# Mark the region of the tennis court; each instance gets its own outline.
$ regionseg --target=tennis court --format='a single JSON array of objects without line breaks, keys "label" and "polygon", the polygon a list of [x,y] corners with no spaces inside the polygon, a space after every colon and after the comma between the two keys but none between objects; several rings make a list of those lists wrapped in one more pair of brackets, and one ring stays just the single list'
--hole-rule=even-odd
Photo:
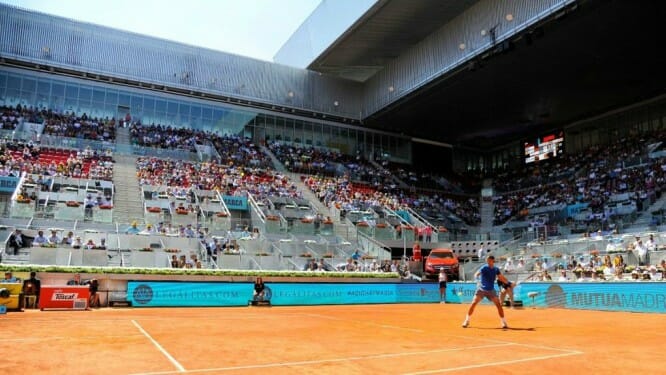
[{"label": "tennis court", "polygon": [[666,341],[666,333],[663,329],[664,315],[551,309],[507,309],[508,330],[501,329],[494,306],[478,305],[469,328],[460,328],[468,305],[446,304],[410,304],[404,305],[299,306],[288,307],[103,309],[89,311],[46,311],[30,310],[0,316],[3,338],[0,342],[0,372],[7,374],[61,374],[84,373],[107,374],[250,374],[259,373],[284,374],[404,374],[473,373],[491,370],[493,374],[548,373],[596,373],[659,372],[663,366],[663,355],[658,345]]}]

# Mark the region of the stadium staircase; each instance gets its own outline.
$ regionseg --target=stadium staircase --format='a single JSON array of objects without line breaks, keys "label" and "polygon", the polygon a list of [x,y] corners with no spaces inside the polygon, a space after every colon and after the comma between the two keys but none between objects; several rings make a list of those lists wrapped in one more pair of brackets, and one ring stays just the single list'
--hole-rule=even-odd
[{"label": "stadium staircase", "polygon": [[1,197],[0,195],[0,215],[2,215],[2,217],[8,217],[10,214],[10,210],[9,210],[11,202],[10,201],[10,196],[6,195],[2,195]]},{"label": "stadium staircase", "polygon": [[[270,157],[276,170],[288,176],[292,182],[303,194],[303,198],[309,201],[315,211],[325,216],[328,216],[335,219],[337,215],[333,214],[329,208],[325,206],[311,190],[300,179],[300,174],[289,172],[286,168],[266,146],[261,146],[261,150]],[[335,236],[354,244],[357,241],[356,228],[347,220],[340,222],[336,222],[334,226],[334,232]]]},{"label": "stadium staircase", "polygon": [[631,225],[633,228],[649,227],[652,223],[653,212],[656,212],[662,209],[666,209],[666,194],[663,195],[646,209],[643,210],[643,211]]},{"label": "stadium staircase", "polygon": [[[481,219],[480,232],[483,233],[489,233],[493,230],[495,206],[492,199],[485,201],[481,196],[480,205],[480,215]],[[483,187],[488,188],[492,187],[492,179],[485,179],[483,182]]]},{"label": "stadium staircase", "polygon": [[130,223],[135,220],[139,222],[143,222],[144,215],[143,204],[141,197],[141,191],[136,176],[136,157],[125,155],[119,155],[114,157],[116,162],[114,169],[114,174],[113,181],[115,189],[114,206],[114,221],[118,223]]},{"label": "stadium staircase", "polygon": [[286,168],[279,160],[270,150],[269,148],[264,145],[261,145],[260,148],[263,153],[267,155],[268,155],[272,162],[274,169],[279,172],[283,173],[287,173],[288,171]]},{"label": "stadium staircase", "polygon": [[[336,218],[329,208],[325,206],[311,190],[300,179],[300,175],[298,174],[289,172],[287,174],[293,182],[295,186],[297,186],[299,190],[303,192],[303,198],[307,199],[315,210],[325,216],[329,216],[334,219]],[[335,222],[334,231],[335,235],[349,242],[354,242],[356,238],[356,228],[347,220],[343,221]]]},{"label": "stadium staircase", "polygon": [[[136,156],[130,155],[114,155],[115,164],[114,166],[113,183],[115,188],[113,220],[117,223],[128,224],[135,220],[142,223],[144,219],[143,201],[141,195],[141,190],[136,175]],[[117,129],[116,140],[117,145],[130,145],[129,128],[121,128]]]},{"label": "stadium staircase", "polygon": [[[394,174],[391,174],[391,178],[396,184],[398,186],[403,189],[409,189],[410,186],[404,181]],[[367,161],[379,171],[385,172],[387,169],[381,165],[371,158],[368,158]]]},{"label": "stadium staircase", "polygon": [[480,229],[480,233],[489,233],[493,230],[494,214],[495,207],[493,202],[481,200],[480,207],[481,224]]},{"label": "stadium staircase", "polygon": [[[377,256],[380,259],[390,259],[391,255],[389,247],[379,241],[359,232],[352,222],[348,219],[335,221],[334,227],[334,234],[336,239],[348,242],[365,254]],[[297,188],[303,192],[303,198],[308,200],[315,211],[325,216],[328,216],[336,220],[338,215],[333,214],[330,209],[323,204],[318,198],[301,180],[299,174],[286,172],[286,174]]]},{"label": "stadium staircase", "polygon": [[479,233],[485,234],[486,233],[490,233],[497,228],[493,228],[493,224],[495,220],[495,204],[492,202],[487,202],[481,199],[481,203],[479,209],[479,213],[481,216],[481,224],[479,227]]}]

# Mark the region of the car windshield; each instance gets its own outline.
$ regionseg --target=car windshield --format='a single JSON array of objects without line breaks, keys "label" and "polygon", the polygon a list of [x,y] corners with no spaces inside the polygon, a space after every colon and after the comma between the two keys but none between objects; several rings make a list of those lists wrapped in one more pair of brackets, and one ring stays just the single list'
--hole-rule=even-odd
[{"label": "car windshield", "polygon": [[433,258],[443,259],[446,258],[453,258],[453,254],[449,252],[431,252],[430,257]]}]

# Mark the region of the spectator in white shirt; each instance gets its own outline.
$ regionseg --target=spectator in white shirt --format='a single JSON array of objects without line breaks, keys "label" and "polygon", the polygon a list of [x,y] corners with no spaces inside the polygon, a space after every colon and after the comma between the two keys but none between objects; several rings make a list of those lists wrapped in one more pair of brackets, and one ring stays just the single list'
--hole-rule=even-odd
[{"label": "spectator in white shirt", "polygon": [[521,257],[515,267],[515,270],[518,271],[523,271],[525,266],[524,258],[523,260]]},{"label": "spectator in white shirt", "polygon": [[511,257],[508,257],[504,266],[504,272],[507,273],[513,272],[515,268]]},{"label": "spectator in white shirt", "polygon": [[648,252],[657,250],[656,249],[656,242],[654,241],[654,237],[651,233],[647,242],[646,240],[645,246]]},{"label": "spectator in white shirt", "polygon": [[83,247],[83,243],[81,237],[79,236],[77,236],[72,244],[72,248],[79,249]]},{"label": "spectator in white shirt", "polygon": [[647,249],[640,238],[640,237],[637,236],[634,245],[634,250],[638,260],[639,265],[642,266],[646,265],[647,259]]}]

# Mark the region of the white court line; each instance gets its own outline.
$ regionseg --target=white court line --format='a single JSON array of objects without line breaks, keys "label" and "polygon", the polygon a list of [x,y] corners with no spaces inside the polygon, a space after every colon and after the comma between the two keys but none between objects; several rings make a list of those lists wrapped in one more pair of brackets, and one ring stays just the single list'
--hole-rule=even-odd
[{"label": "white court line", "polygon": [[517,346],[522,346],[532,348],[540,349],[557,351],[573,353],[578,354],[584,354],[584,352],[576,350],[570,349],[565,349],[548,346],[540,345],[529,344],[519,343],[512,343]]},{"label": "white court line", "polygon": [[529,344],[517,342],[480,337],[469,336],[455,335],[444,334],[442,337],[449,337],[460,338],[470,340],[477,340],[490,342],[495,343],[502,343],[531,348],[537,349],[557,351],[563,352],[580,354],[584,354],[584,352],[572,349],[568,349],[549,346],[543,345]]},{"label": "white court line", "polygon": [[131,320],[131,321],[140,331],[144,335],[165,355],[179,371],[177,372],[184,372],[186,371],[184,367],[169,354],[163,347],[144,330],[135,320]]},{"label": "white court line", "polygon": [[[466,366],[457,368],[434,370],[424,372],[410,373],[408,374],[411,375],[437,373],[476,368],[493,366],[499,364],[506,363],[508,364],[562,357],[567,356],[585,354],[582,352],[568,349],[564,349],[546,346],[520,343],[513,342],[480,337],[443,334],[447,337],[453,337],[472,340],[484,341],[507,345],[514,345],[538,349],[565,352],[561,354],[555,354],[548,356],[543,356],[489,364],[475,365]],[[413,329],[397,326],[373,324],[366,321],[363,321],[351,319],[345,319],[317,314],[307,314],[305,313],[301,315],[316,317],[333,320],[352,322],[364,324],[386,328],[410,330],[420,332],[426,332],[422,330]]]},{"label": "white court line", "polygon": [[539,349],[558,351],[565,352],[579,352],[572,349],[566,349],[548,346],[540,345],[528,344],[517,342],[503,340],[499,340],[490,338],[482,337],[469,336],[459,335],[454,335],[443,333],[441,337],[447,337],[464,339],[468,340],[472,340],[483,341],[493,343],[502,343]]},{"label": "white court line", "polygon": [[567,353],[558,354],[526,358],[514,360],[510,360],[483,364],[472,365],[462,366],[450,368],[446,368],[431,370],[417,372],[405,373],[402,375],[420,375],[440,373],[472,369],[495,366],[513,364],[517,363],[534,361],[550,359],[568,356],[584,354],[581,352],[572,351]]},{"label": "white court line", "polygon": [[[459,339],[482,341],[500,344],[520,345],[521,346],[565,352],[572,352],[574,350],[527,344],[481,337],[458,335],[454,335],[446,333],[442,333],[442,337],[461,338]],[[301,313],[292,315],[299,315],[319,318],[345,322],[349,322],[353,323],[392,329],[397,329],[423,333],[427,331],[423,330],[392,325],[378,324],[362,320],[346,319],[319,314]]]},{"label": "white court line", "polygon": [[[319,360],[300,361],[288,362],[282,362],[254,365],[250,365],[226,367],[189,370],[183,372],[190,373],[199,373],[258,369],[281,367],[297,366],[317,364],[367,360],[374,359],[401,357],[419,355],[448,352],[468,350],[482,349],[513,345],[511,344],[490,344],[478,346],[451,348],[414,352],[408,352],[390,353],[338,358]],[[168,371],[164,372],[136,373],[132,375],[163,375],[177,373],[174,371]]]}]

